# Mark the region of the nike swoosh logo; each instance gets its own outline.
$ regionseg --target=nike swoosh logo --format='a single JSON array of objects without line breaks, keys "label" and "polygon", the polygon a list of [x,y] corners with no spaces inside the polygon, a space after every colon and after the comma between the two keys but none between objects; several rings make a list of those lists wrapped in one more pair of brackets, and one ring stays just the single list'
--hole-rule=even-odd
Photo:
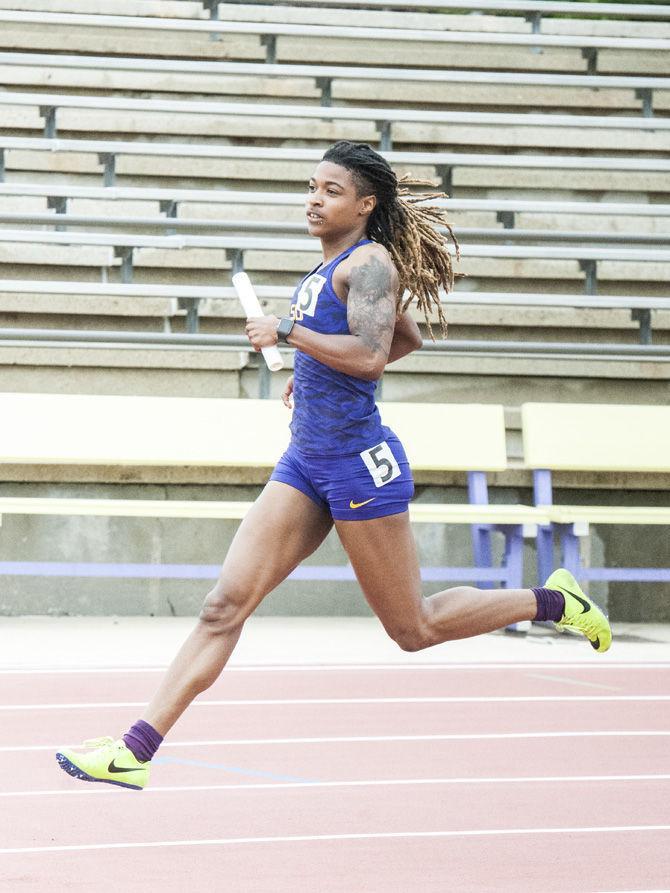
[{"label": "nike swoosh logo", "polygon": [[368,504],[376,499],[376,497],[374,497],[359,503],[355,503],[352,499],[350,502],[349,507],[352,509],[356,509],[363,506]]},{"label": "nike swoosh logo", "polygon": [[588,613],[591,609],[591,605],[586,601],[578,595],[570,590],[564,587],[566,592],[573,597],[582,605],[583,609],[582,613]]},{"label": "nike swoosh logo", "polygon": [[130,772],[139,771],[143,767],[129,768],[124,768],[116,767],[114,760],[112,760],[108,767],[108,771],[113,774],[116,773],[123,773]]}]

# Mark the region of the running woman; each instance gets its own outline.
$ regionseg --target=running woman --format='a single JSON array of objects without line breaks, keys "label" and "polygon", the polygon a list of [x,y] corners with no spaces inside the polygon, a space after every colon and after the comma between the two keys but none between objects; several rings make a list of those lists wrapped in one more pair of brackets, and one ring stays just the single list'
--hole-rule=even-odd
[{"label": "running woman", "polygon": [[197,624],[177,654],[144,714],[121,739],[104,738],[85,743],[85,753],[64,749],[56,755],[61,768],[76,778],[142,789],[148,781],[150,761],[165,736],[192,701],[218,679],[237,642],[245,622],[265,596],[316,550],[334,525],[367,600],[388,633],[404,651],[417,651],[445,641],[483,634],[523,620],[555,621],[557,627],[581,631],[599,653],[610,648],[611,633],[607,619],[566,570],[557,570],[540,589],[496,590],[459,586],[423,598],[416,550],[407,508],[414,491],[410,468],[400,440],[381,422],[373,394],[386,365],[421,347],[420,329],[405,311],[413,299],[427,316],[432,309],[446,330],[439,291],[451,289],[454,277],[448,245],[433,224],[447,224],[442,211],[408,195],[407,185],[427,185],[405,178],[400,182],[385,160],[367,145],[340,141],[326,152],[309,182],[305,209],[309,234],[320,239],[324,260],[297,285],[288,317],[248,318],[245,330],[255,350],[284,341],[296,349],[294,373],[283,394],[285,404],[294,403],[291,443],[236,533],[214,588],[208,593]]}]

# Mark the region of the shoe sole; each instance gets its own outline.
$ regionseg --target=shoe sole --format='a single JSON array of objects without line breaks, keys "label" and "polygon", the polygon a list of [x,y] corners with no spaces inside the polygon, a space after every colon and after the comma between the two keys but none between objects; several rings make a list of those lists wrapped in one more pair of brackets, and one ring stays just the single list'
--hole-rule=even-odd
[{"label": "shoe sole", "polygon": [[74,764],[62,753],[56,753],[56,759],[61,769],[71,776],[84,781],[110,784],[136,790],[143,790],[143,787],[109,779],[101,779],[93,777],[88,774]]}]

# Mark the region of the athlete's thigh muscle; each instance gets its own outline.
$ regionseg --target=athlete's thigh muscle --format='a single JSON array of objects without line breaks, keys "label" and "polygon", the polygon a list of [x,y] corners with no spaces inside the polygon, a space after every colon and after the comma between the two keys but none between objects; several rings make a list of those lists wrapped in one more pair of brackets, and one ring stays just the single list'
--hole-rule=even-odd
[{"label": "athlete's thigh muscle", "polygon": [[421,589],[419,564],[408,512],[363,521],[334,521],[340,539],[350,559],[359,583],[368,602],[391,636],[408,625],[413,626],[421,620],[423,604]]},{"label": "athlete's thigh muscle", "polygon": [[288,576],[291,571],[320,545],[333,525],[330,515],[297,489],[280,482],[270,481],[243,520],[238,529],[224,561],[219,579],[209,601],[223,600],[236,606],[247,616],[266,595]]}]

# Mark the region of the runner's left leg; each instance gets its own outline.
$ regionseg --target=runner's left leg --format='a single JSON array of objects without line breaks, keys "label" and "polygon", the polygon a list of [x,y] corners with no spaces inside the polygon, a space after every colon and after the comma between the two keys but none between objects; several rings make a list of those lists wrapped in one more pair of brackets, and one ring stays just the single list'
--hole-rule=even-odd
[{"label": "runner's left leg", "polygon": [[537,611],[537,600],[531,589],[479,589],[469,586],[459,586],[442,591],[426,598],[422,597],[419,564],[408,512],[362,521],[335,521],[335,526],[367,600],[389,634],[404,650],[415,651],[449,640],[473,636],[499,629],[516,622],[535,619]]}]

